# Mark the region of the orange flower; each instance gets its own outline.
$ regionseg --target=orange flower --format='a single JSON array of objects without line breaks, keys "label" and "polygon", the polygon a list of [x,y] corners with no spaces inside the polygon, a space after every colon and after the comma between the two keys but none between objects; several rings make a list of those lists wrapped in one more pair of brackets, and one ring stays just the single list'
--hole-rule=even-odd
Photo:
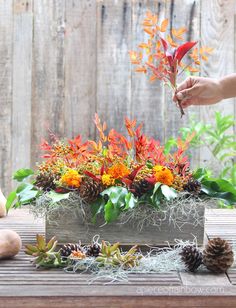
[{"label": "orange flower", "polygon": [[79,251],[72,251],[71,255],[70,256],[71,258],[76,259],[85,259],[86,257],[86,256],[83,252]]},{"label": "orange flower", "polygon": [[102,183],[107,186],[110,186],[115,184],[115,179],[109,174],[103,174],[102,177]]},{"label": "orange flower", "polygon": [[174,177],[171,171],[166,167],[158,165],[157,165],[153,167],[153,173],[156,180],[156,181],[169,186],[172,185],[173,181],[174,181]]},{"label": "orange flower", "polygon": [[80,186],[82,179],[78,172],[76,170],[70,169],[61,177],[61,180],[62,184],[66,185],[70,187],[74,187],[78,188]]},{"label": "orange flower", "polygon": [[111,167],[109,168],[107,173],[113,177],[115,179],[120,179],[124,177],[129,175],[130,174],[130,170],[122,163],[117,163],[115,164]]}]

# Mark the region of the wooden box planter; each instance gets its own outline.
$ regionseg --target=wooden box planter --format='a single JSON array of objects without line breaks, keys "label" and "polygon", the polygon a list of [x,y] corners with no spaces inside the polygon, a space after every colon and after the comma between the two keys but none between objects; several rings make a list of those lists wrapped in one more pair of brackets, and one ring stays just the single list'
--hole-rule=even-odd
[{"label": "wooden box planter", "polygon": [[91,243],[92,238],[96,235],[99,235],[101,239],[114,243],[119,241],[123,245],[131,245],[135,244],[144,245],[166,246],[167,242],[171,245],[176,244],[175,239],[188,240],[192,241],[194,237],[196,237],[198,245],[202,245],[204,236],[204,226],[205,216],[204,218],[205,209],[204,205],[199,205],[198,210],[198,214],[200,218],[198,225],[194,226],[193,223],[194,219],[193,215],[189,214],[188,218],[180,229],[172,224],[170,224],[168,218],[164,221],[162,223],[160,228],[152,226],[143,227],[142,231],[139,231],[136,226],[133,226],[132,223],[119,224],[120,221],[101,226],[104,222],[100,221],[95,224],[85,224],[81,216],[80,209],[76,209],[73,211],[64,210],[63,208],[57,210],[61,212],[54,219],[46,220],[46,238],[49,240],[52,236],[56,236],[60,244],[72,242],[77,242],[81,239],[82,244],[86,244]]}]

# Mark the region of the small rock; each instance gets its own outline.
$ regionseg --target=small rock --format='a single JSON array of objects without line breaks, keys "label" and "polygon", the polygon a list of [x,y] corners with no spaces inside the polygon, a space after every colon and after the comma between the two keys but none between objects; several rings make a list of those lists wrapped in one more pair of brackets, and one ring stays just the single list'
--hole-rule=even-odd
[{"label": "small rock", "polygon": [[20,237],[15,231],[11,230],[3,229],[5,230],[0,230],[0,259],[3,259],[10,258],[18,254],[22,246],[22,242]]}]

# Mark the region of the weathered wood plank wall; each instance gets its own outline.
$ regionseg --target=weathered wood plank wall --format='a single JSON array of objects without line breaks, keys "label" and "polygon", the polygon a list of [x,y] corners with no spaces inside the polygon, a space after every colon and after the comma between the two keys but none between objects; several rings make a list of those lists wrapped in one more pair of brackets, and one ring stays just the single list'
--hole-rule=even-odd
[{"label": "weathered wood plank wall", "polygon": [[[201,75],[217,77],[233,72],[235,67],[235,40],[234,27],[235,15],[235,0],[79,0],[1,0],[0,5],[0,155],[0,186],[7,193],[11,187],[11,173],[19,167],[33,166],[40,156],[38,146],[42,137],[47,137],[49,129],[60,136],[71,136],[81,133],[86,137],[95,137],[96,133],[92,121],[95,111],[113,127],[123,130],[123,118],[127,115],[145,123],[145,132],[159,138],[161,142],[171,135],[176,135],[179,128],[187,121],[190,114],[195,113],[197,118],[209,121],[213,120],[213,111],[217,109],[230,114],[236,114],[234,100],[229,100],[223,104],[214,107],[189,109],[185,118],[180,121],[179,112],[172,106],[170,93],[156,83],[150,84],[144,76],[134,73],[129,61],[128,52],[145,36],[141,30],[141,21],[148,8],[159,14],[160,18],[168,17],[170,21],[170,28],[185,25],[189,30],[188,40],[201,39],[204,45],[215,47],[215,52],[210,62],[202,66]],[[195,164],[212,159],[205,149],[202,153],[196,152],[193,157]]]}]

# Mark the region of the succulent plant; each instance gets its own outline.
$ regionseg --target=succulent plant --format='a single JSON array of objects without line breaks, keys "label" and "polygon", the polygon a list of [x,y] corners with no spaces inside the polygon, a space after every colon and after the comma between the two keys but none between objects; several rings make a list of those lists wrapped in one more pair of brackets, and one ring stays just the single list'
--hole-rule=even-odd
[{"label": "succulent plant", "polygon": [[47,244],[43,235],[36,234],[36,245],[32,245],[30,244],[26,245],[26,248],[25,253],[34,257],[35,257],[34,262],[35,265],[36,263],[36,267],[61,267],[65,266],[65,262],[62,262],[61,257],[59,252],[55,251],[55,250],[57,246],[57,242],[55,237],[51,238],[49,242]]},{"label": "succulent plant", "polygon": [[119,246],[120,246],[120,243],[116,243],[112,245],[108,244],[104,241],[102,241],[101,251],[99,255],[96,259],[100,266],[121,266],[125,268],[131,268],[138,265],[139,261],[142,257],[142,256],[134,254],[137,252],[137,246],[133,246],[127,253],[121,253]]}]

